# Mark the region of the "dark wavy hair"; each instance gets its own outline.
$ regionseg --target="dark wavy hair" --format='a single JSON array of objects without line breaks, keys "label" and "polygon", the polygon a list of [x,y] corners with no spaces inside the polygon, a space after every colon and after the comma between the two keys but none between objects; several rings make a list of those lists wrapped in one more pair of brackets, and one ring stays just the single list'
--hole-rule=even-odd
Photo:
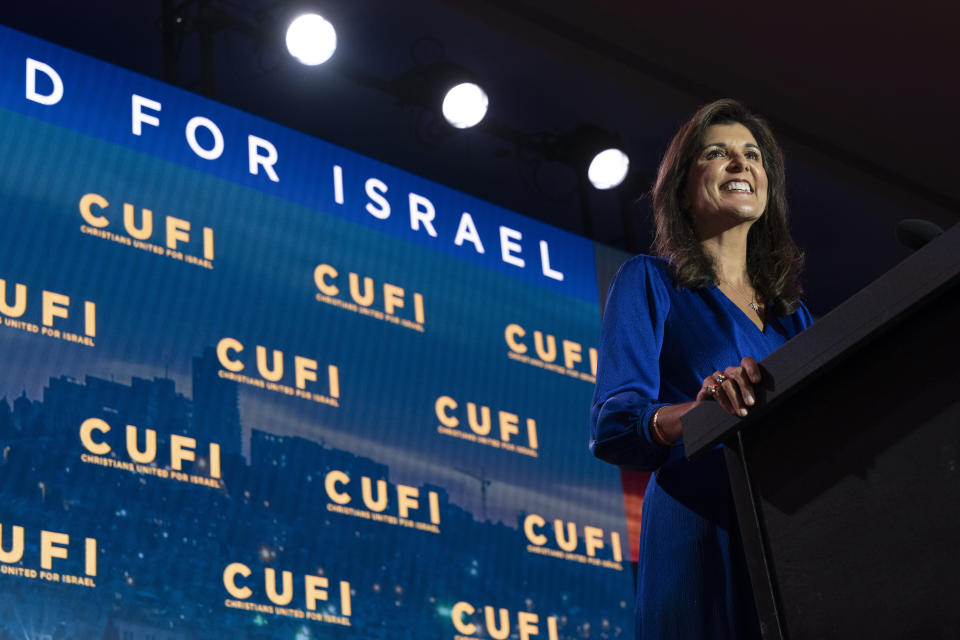
[{"label": "dark wavy hair", "polygon": [[787,223],[788,211],[785,190],[785,174],[783,154],[766,121],[749,112],[741,103],[731,99],[721,99],[702,106],[677,132],[662,159],[652,193],[655,229],[652,252],[669,260],[675,285],[694,289],[711,286],[717,282],[715,265],[712,258],[704,251],[696,232],[690,212],[682,206],[690,166],[701,148],[708,126],[739,123],[750,131],[761,150],[762,163],[768,178],[768,201],[764,214],[751,226],[747,241],[747,270],[750,281],[760,299],[779,315],[788,315],[794,311],[802,294],[800,275],[804,256],[791,237]]}]

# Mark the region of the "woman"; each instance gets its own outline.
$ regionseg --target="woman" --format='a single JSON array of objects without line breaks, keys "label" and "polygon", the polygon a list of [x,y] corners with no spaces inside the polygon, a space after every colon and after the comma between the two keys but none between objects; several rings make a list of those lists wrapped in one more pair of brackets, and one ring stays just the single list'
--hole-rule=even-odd
[{"label": "woman", "polygon": [[591,451],[601,459],[630,468],[655,471],[644,497],[637,583],[636,637],[644,640],[729,638],[739,640],[760,636],[722,452],[718,448],[692,462],[683,457],[681,417],[700,402],[715,401],[728,412],[743,418],[755,403],[753,389],[761,378],[757,362],[812,323],[808,312],[799,300],[802,256],[788,233],[783,156],[766,123],[732,100],[720,100],[704,106],[678,131],[664,156],[653,192],[656,233],[654,247],[657,257],[639,255],[624,263],[612,284],[605,309],[592,414]]}]

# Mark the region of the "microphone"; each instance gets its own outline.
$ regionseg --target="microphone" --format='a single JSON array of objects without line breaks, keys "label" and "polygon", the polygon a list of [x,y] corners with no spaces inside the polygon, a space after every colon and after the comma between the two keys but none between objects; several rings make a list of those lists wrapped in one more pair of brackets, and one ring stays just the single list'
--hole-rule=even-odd
[{"label": "microphone", "polygon": [[896,237],[900,244],[912,250],[916,250],[922,247],[943,233],[943,229],[936,224],[927,220],[910,218],[902,220],[897,224],[896,231]]}]

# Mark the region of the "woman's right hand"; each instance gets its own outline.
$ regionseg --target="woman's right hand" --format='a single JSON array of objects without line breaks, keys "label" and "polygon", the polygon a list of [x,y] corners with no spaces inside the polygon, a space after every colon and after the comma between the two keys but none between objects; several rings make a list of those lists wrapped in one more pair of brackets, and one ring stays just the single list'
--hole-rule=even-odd
[{"label": "woman's right hand", "polygon": [[[760,382],[761,374],[759,366],[753,358],[747,357],[741,361],[740,365],[728,367],[723,371],[717,371],[704,379],[695,401],[663,406],[656,414],[657,428],[653,432],[659,431],[659,435],[654,435],[655,441],[668,445],[676,444],[683,436],[682,417],[701,401],[716,401],[728,412],[739,417],[746,417],[749,408],[756,403],[754,386]],[[714,392],[709,391],[715,386]]]},{"label": "woman's right hand", "polygon": [[717,371],[704,379],[696,398],[697,401],[714,400],[727,412],[738,417],[747,417],[748,409],[755,404],[754,386],[760,382],[761,378],[760,368],[754,358],[745,357],[738,366],[730,366],[722,371]]}]

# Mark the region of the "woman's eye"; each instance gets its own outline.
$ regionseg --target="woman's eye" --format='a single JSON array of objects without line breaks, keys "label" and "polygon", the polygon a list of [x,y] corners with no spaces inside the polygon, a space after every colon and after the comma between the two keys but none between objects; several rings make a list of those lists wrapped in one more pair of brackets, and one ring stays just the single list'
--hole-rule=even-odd
[{"label": "woman's eye", "polygon": [[754,151],[748,151],[745,155],[748,159],[755,160],[760,160],[760,155],[758,152]]},{"label": "woman's eye", "polygon": [[724,156],[724,153],[722,149],[714,148],[707,152],[706,159],[711,160],[720,157]]}]

